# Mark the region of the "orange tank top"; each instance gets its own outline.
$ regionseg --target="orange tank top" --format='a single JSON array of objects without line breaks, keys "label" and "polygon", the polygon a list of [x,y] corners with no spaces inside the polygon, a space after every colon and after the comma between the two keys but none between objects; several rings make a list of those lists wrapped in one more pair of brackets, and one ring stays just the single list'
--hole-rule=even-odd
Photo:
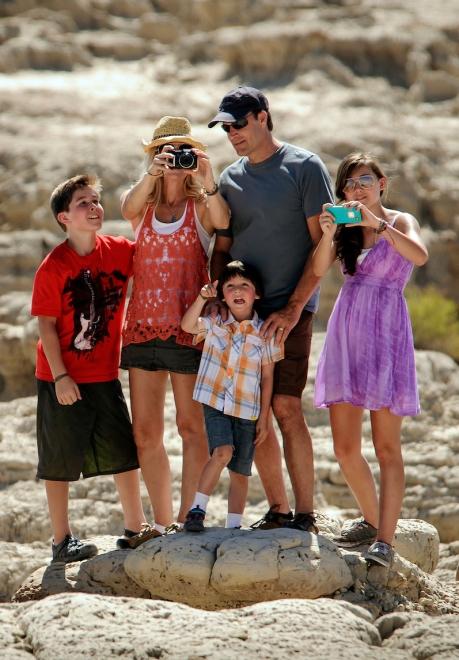
[{"label": "orange tank top", "polygon": [[184,332],[179,326],[185,312],[196,298],[202,286],[209,281],[207,266],[207,257],[200,241],[195,222],[195,204],[193,199],[188,199],[183,224],[177,231],[168,235],[157,234],[152,225],[154,206],[147,207],[136,243],[133,268],[133,288],[127,311],[123,334],[123,345],[144,342],[155,338],[166,339],[171,336],[176,336],[177,344],[192,345],[194,335]]}]

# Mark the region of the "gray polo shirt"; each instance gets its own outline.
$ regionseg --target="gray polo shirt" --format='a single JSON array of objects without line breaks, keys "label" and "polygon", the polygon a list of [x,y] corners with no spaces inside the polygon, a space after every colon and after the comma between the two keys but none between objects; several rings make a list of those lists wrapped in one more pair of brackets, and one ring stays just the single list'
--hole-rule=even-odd
[{"label": "gray polo shirt", "polygon": [[[241,158],[224,170],[220,179],[220,191],[232,210],[229,230],[220,230],[217,234],[232,237],[231,258],[245,261],[258,268],[263,278],[264,286],[264,297],[258,307],[260,315],[264,317],[286,305],[303,272],[306,261],[313,247],[312,241],[305,218],[321,213],[323,203],[334,201],[329,174],[319,157],[311,152],[296,146],[284,143],[277,152],[261,163],[251,164],[246,157]],[[313,312],[317,311],[319,294],[318,288],[304,308]]]}]

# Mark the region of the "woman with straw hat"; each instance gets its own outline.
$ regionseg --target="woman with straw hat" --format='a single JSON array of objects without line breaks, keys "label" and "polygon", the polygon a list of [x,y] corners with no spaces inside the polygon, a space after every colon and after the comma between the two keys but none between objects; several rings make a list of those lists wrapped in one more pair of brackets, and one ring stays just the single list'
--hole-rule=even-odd
[{"label": "woman with straw hat", "polygon": [[215,182],[209,158],[202,143],[191,135],[191,125],[187,118],[166,116],[160,119],[155,128],[152,139],[143,144],[147,155],[145,171],[136,184],[121,195],[122,215],[131,222],[136,238],[133,291],[128,307],[124,331],[121,366],[129,370],[130,391],[134,431],[139,461],[154,513],[156,529],[160,535],[172,522],[171,474],[168,457],[163,442],[165,393],[169,373],[175,402],[177,427],[183,443],[183,457],[181,503],[177,521],[182,524],[191,505],[201,471],[208,457],[201,406],[191,398],[202,352],[192,345],[193,336],[181,331],[180,324],[183,314],[199,293],[203,281],[208,281],[207,259],[211,238],[216,229],[227,228],[229,221],[229,212]]}]

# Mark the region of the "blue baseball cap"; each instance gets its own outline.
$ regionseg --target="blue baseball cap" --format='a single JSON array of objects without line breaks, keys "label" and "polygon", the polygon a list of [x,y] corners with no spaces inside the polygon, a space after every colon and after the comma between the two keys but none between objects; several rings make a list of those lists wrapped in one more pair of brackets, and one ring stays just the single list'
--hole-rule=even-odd
[{"label": "blue baseball cap", "polygon": [[244,117],[249,113],[254,111],[269,110],[268,100],[262,92],[255,88],[247,86],[239,86],[226,94],[223,98],[219,107],[219,111],[209,123],[207,127],[211,128],[220,122],[231,123],[236,121]]}]

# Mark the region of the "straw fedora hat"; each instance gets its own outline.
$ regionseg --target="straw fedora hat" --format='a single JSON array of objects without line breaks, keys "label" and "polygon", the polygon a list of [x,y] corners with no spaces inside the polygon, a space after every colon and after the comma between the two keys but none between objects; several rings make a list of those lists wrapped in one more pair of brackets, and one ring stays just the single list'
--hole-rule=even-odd
[{"label": "straw fedora hat", "polygon": [[175,141],[180,141],[202,150],[206,150],[206,145],[191,136],[191,125],[188,119],[184,117],[165,116],[160,119],[155,127],[151,140],[143,140],[143,147],[145,152],[149,152],[153,148]]}]

